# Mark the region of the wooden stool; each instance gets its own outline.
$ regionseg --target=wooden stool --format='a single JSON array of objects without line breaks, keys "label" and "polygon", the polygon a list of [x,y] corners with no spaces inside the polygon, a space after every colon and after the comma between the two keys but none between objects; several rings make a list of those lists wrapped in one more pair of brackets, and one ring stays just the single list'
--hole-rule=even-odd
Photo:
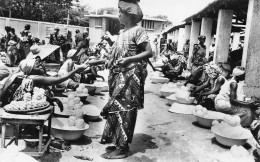
[{"label": "wooden stool", "polygon": [[[15,135],[7,145],[10,145],[14,140],[15,142],[15,144],[18,145],[19,131],[19,125],[35,125],[39,126],[39,139],[38,152],[23,152],[31,156],[38,157],[43,155],[45,151],[49,152],[49,145],[51,141],[51,133],[50,135],[51,127],[51,123],[53,110],[52,108],[51,113],[50,113],[42,115],[26,115],[12,114],[5,112],[4,112],[0,118],[1,118],[2,126],[1,145],[1,148],[5,148],[6,126],[6,124],[11,124],[15,125]],[[43,128],[44,124],[48,119],[48,135],[47,142],[44,148],[42,149],[43,132]]]}]

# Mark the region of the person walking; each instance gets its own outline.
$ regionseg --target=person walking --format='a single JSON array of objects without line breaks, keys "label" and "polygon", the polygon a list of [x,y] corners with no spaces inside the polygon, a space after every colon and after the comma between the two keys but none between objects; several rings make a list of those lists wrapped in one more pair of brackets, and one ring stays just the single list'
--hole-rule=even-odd
[{"label": "person walking", "polygon": [[107,66],[110,72],[108,82],[110,99],[101,112],[101,116],[107,119],[101,140],[101,144],[112,143],[115,145],[107,147],[107,152],[101,156],[107,159],[121,159],[128,156],[129,148],[129,143],[131,143],[133,137],[138,110],[144,108],[144,85],[147,74],[147,70],[146,67],[148,58],[152,57],[152,52],[149,39],[145,29],[136,24],[143,19],[143,14],[141,9],[136,0],[128,1],[130,0],[120,0],[118,5],[119,9],[119,20],[121,24],[124,24],[124,29],[120,30],[119,34],[115,42],[111,42],[111,35],[106,32],[105,38],[112,47],[109,60]]}]

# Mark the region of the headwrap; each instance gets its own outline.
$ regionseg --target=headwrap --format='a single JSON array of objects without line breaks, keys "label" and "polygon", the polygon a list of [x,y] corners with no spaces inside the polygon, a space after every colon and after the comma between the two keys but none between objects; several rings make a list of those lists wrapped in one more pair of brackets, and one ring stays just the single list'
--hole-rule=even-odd
[{"label": "headwrap", "polygon": [[137,23],[141,21],[143,17],[143,14],[141,9],[137,2],[137,0],[119,0],[119,2],[118,6],[122,11],[135,16],[135,23]]},{"label": "headwrap", "polygon": [[232,72],[233,77],[238,76],[245,74],[245,70],[244,67],[238,66],[237,67],[233,69],[233,74]]},{"label": "headwrap", "polygon": [[201,34],[198,38],[198,40],[206,39],[206,36],[202,35]]},{"label": "headwrap", "polygon": [[39,53],[41,50],[39,46],[35,44],[36,45],[32,45],[30,48],[30,51],[34,54],[39,54]]},{"label": "headwrap", "polygon": [[67,58],[71,58],[72,57],[76,54],[77,50],[73,49],[72,49],[68,51]]},{"label": "headwrap", "polygon": [[36,59],[25,59],[21,61],[19,65],[19,69],[25,74],[23,75],[30,75],[31,72],[34,66]]},{"label": "headwrap", "polygon": [[211,63],[205,64],[205,71],[210,78],[215,78],[221,74],[222,72],[220,68],[213,62],[209,62]]}]

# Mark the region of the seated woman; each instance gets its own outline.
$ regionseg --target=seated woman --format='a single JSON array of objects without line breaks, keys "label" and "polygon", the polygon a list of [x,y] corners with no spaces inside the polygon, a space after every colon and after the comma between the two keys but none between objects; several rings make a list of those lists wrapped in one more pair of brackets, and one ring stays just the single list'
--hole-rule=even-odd
[{"label": "seated woman", "polygon": [[[203,85],[207,86],[206,89],[201,91],[202,92],[198,94],[197,98],[198,104],[199,104],[205,107],[209,110],[215,110],[215,108],[214,101],[216,96],[219,92],[220,91],[220,87],[225,83],[227,79],[229,79],[231,71],[231,67],[230,67],[229,63],[219,63],[219,67],[221,71],[220,75],[215,79],[213,87],[210,87],[210,80],[212,79],[208,79],[208,81]],[[195,93],[202,87],[197,87],[199,88],[194,91]],[[214,80],[213,77],[212,80]]]},{"label": "seated woman", "polygon": [[[65,61],[58,72],[58,76],[60,77],[66,75],[70,72],[74,70],[77,66],[74,62],[78,61],[77,60],[76,54],[77,50],[73,49],[72,49],[68,51],[67,58],[69,58]],[[79,85],[80,79],[80,75],[75,73],[72,77],[57,85],[57,88],[67,88],[71,89],[76,90],[76,89]]]},{"label": "seated woman", "polygon": [[[58,87],[65,88],[73,89],[74,90],[78,87],[80,82],[83,83],[89,83],[90,85],[90,82],[88,82],[88,79],[92,80],[93,78],[95,81],[96,77],[99,77],[103,79],[103,80],[105,79],[101,76],[97,75],[96,70],[94,65],[104,64],[105,62],[105,60],[103,59],[97,60],[90,57],[82,64],[92,65],[89,68],[85,69],[85,71],[80,74],[76,73],[73,77],[61,83],[60,83]],[[79,66],[81,66],[76,64],[78,58],[76,55],[77,50],[73,49],[71,49],[68,53],[67,58],[68,58],[61,67],[58,73],[58,76],[62,76],[65,75],[73,70]],[[90,73],[91,75],[87,74]],[[89,79],[88,77],[89,75]]]},{"label": "seated woman", "polygon": [[241,120],[241,125],[244,126],[250,126],[253,120],[253,115],[252,108],[256,107],[254,102],[246,102],[237,100],[237,96],[240,94],[237,94],[238,84],[239,81],[243,81],[245,78],[245,71],[243,67],[236,67],[233,71],[232,75],[234,76],[229,80],[224,83],[221,87],[221,89],[218,95],[216,96],[215,101],[215,108],[217,111],[232,115],[236,115],[240,116]]},{"label": "seated woman", "polygon": [[157,71],[161,71],[165,76],[166,77],[170,79],[170,81],[172,81],[178,79],[178,76],[181,75],[182,72],[185,68],[186,70],[186,60],[184,56],[180,55],[179,56],[173,59],[166,62],[165,62],[163,66],[161,66],[161,70],[157,70]]},{"label": "seated woman", "polygon": [[[65,81],[71,77],[77,72],[79,72],[85,70],[87,66],[85,65],[79,66],[75,69],[68,73],[62,76],[58,77],[50,77],[46,76],[45,71],[42,67],[43,66],[38,60],[40,59],[25,59],[20,62],[18,72],[17,72],[12,75],[8,77],[1,92],[0,93],[0,98],[2,102],[3,106],[10,103],[13,100],[19,101],[23,99],[23,95],[27,92],[31,92],[32,91],[34,87],[45,88],[43,89],[48,90],[48,86],[55,85]],[[47,92],[46,90],[47,96],[53,97],[52,96],[52,94]]]}]

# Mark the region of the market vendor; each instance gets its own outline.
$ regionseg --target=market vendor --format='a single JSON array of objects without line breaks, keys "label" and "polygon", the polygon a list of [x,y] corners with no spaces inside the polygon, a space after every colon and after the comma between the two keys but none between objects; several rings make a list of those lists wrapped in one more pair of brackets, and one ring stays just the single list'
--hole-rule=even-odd
[{"label": "market vendor", "polygon": [[206,37],[202,35],[198,37],[199,44],[194,44],[194,46],[191,59],[191,67],[187,67],[191,69],[191,74],[187,81],[184,85],[186,85],[189,83],[199,85],[204,81],[203,70],[204,70],[203,65],[207,63],[206,54],[206,46],[204,45],[206,38]]},{"label": "market vendor", "polygon": [[71,77],[77,72],[80,72],[86,69],[87,65],[83,65],[79,66],[70,72],[62,76],[58,77],[49,77],[44,74],[44,70],[42,67],[41,69],[42,65],[38,60],[39,59],[25,59],[20,62],[19,66],[19,70],[8,78],[5,83],[3,88],[0,94],[1,101],[3,102],[3,105],[9,104],[10,102],[14,100],[19,101],[23,99],[23,95],[27,92],[31,92],[35,86],[40,88],[44,88],[45,90],[49,87],[47,86],[56,85],[67,80]]},{"label": "market vendor", "polygon": [[[58,73],[58,76],[62,76],[67,74],[77,67],[81,65],[76,64],[78,58],[76,55],[77,50],[73,49],[71,49],[68,53],[67,58],[68,56],[68,58],[61,67]],[[75,90],[79,85],[80,81],[81,82],[85,83],[85,79],[82,78],[89,78],[83,74],[87,73],[92,70],[94,66],[92,66],[88,68],[81,74],[77,74],[76,72],[72,78],[65,81],[59,84],[57,87],[63,88],[67,88]],[[93,65],[98,64],[104,64],[106,60],[102,60],[88,59],[83,64]],[[100,76],[103,80],[105,79]],[[95,77],[97,75],[96,73]]]},{"label": "market vendor", "polygon": [[239,81],[243,81],[245,78],[245,71],[243,67],[236,67],[233,71],[232,75],[234,76],[229,80],[224,83],[221,87],[221,89],[218,95],[216,96],[215,101],[215,106],[216,110],[227,114],[234,115],[238,115],[241,119],[241,125],[244,126],[250,126],[253,120],[253,109],[256,105],[255,106],[255,102],[249,102],[241,101],[237,99],[239,95],[242,95],[237,92],[238,87],[238,83]]},{"label": "market vendor", "polygon": [[184,56],[183,55],[179,55],[179,56],[166,62],[164,62],[164,65],[160,67],[162,69],[157,71],[161,71],[165,76],[166,77],[170,79],[170,81],[172,81],[179,78],[177,77],[182,73],[185,68],[186,70],[186,60]]},{"label": "market vendor", "polygon": [[229,79],[231,71],[231,67],[230,67],[229,63],[220,63],[217,65],[213,63],[212,65],[212,63],[207,66],[206,71],[208,78],[205,82],[205,83],[200,86],[196,87],[196,88],[191,94],[196,97],[198,104],[200,104],[205,107],[209,110],[215,110],[214,101],[216,96],[219,92],[220,91],[220,87],[225,83],[227,79]]}]

